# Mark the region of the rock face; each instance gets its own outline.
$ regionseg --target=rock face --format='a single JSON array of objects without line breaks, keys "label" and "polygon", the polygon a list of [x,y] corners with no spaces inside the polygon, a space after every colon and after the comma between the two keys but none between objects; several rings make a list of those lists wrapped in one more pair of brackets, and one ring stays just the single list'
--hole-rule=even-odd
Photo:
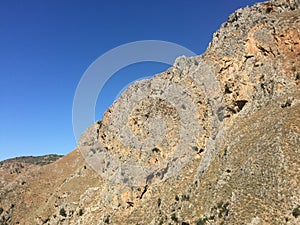
[{"label": "rock face", "polygon": [[274,0],[236,11],[213,37],[212,41],[205,54],[191,58],[181,57],[176,60],[173,67],[151,79],[138,82],[129,87],[106,113],[102,122],[94,123],[83,135],[76,150],[56,162],[27,172],[0,188],[0,224],[185,224],[300,224],[300,160],[299,156],[300,150],[300,16],[299,1]]}]

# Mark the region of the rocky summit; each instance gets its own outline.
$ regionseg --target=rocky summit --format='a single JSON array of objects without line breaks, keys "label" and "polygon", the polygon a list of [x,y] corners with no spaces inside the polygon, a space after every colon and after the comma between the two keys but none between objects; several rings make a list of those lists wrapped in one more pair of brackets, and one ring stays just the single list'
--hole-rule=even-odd
[{"label": "rocky summit", "polygon": [[0,204],[0,224],[154,224],[174,224],[189,225],[220,224],[224,225],[241,224],[300,224],[300,28],[300,17],[299,0],[275,0],[236,10],[215,34],[206,52],[202,55],[189,58],[183,56],[178,58],[172,67],[151,79],[139,81],[131,85],[107,111],[102,121],[94,124],[85,131],[74,151],[54,162],[46,165],[27,167],[11,179],[1,177]]}]

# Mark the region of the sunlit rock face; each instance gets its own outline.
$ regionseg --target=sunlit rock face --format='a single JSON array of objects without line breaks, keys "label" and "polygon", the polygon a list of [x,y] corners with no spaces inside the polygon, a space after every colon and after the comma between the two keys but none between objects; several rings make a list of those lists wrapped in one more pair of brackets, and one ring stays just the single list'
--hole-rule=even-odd
[{"label": "sunlit rock face", "polygon": [[102,121],[91,125],[82,136],[77,147],[73,152],[52,164],[30,169],[13,180],[0,187],[0,224],[21,224],[288,224],[300,224],[300,157],[300,93],[299,89],[300,75],[300,16],[299,1],[278,1],[255,4],[252,8],[237,9],[214,35],[209,47],[203,55],[191,58],[179,57],[171,68],[151,79],[139,81],[130,86],[107,111]]}]

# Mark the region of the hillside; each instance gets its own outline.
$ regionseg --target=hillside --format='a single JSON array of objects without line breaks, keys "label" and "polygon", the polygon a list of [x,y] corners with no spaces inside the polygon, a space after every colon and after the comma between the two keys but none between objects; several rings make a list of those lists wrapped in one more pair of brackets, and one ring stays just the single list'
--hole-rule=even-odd
[{"label": "hillside", "polygon": [[286,224],[293,225],[300,224],[300,89],[300,4],[298,0],[274,0],[238,10],[232,14],[215,34],[206,52],[202,55],[190,58],[182,56],[177,59],[172,67],[151,79],[139,81],[130,86],[106,112],[102,122],[91,125],[82,136],[77,148],[69,154],[50,164],[30,168],[11,180],[2,184],[0,191],[0,224],[155,224],[179,224],[184,225],[225,224]]},{"label": "hillside", "polygon": [[51,155],[37,156],[27,156],[17,157],[5,160],[0,162],[0,165],[3,165],[7,163],[23,163],[37,165],[46,165],[56,161],[57,160],[62,157],[63,157],[62,155],[50,154]]},{"label": "hillside", "polygon": [[49,164],[54,162],[63,156],[60,155],[50,154],[51,155],[37,156],[30,156],[18,157],[10,159],[5,160],[0,162],[0,188],[2,188],[13,181],[19,176],[22,176],[22,174],[34,168]]}]

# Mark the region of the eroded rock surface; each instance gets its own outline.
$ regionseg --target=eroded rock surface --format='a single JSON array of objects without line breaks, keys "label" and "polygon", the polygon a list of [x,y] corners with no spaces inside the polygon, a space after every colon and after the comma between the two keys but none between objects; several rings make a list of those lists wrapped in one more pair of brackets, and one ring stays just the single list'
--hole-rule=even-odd
[{"label": "eroded rock surface", "polygon": [[299,1],[275,0],[235,11],[213,36],[212,41],[205,54],[194,58],[179,57],[171,68],[151,79],[138,82],[129,87],[106,113],[102,122],[94,123],[83,135],[76,150],[54,163],[26,173],[26,184],[21,184],[15,181],[0,189],[0,212],[3,224],[189,224],[300,224],[300,157],[300,93],[299,89],[300,75],[300,16]]}]

